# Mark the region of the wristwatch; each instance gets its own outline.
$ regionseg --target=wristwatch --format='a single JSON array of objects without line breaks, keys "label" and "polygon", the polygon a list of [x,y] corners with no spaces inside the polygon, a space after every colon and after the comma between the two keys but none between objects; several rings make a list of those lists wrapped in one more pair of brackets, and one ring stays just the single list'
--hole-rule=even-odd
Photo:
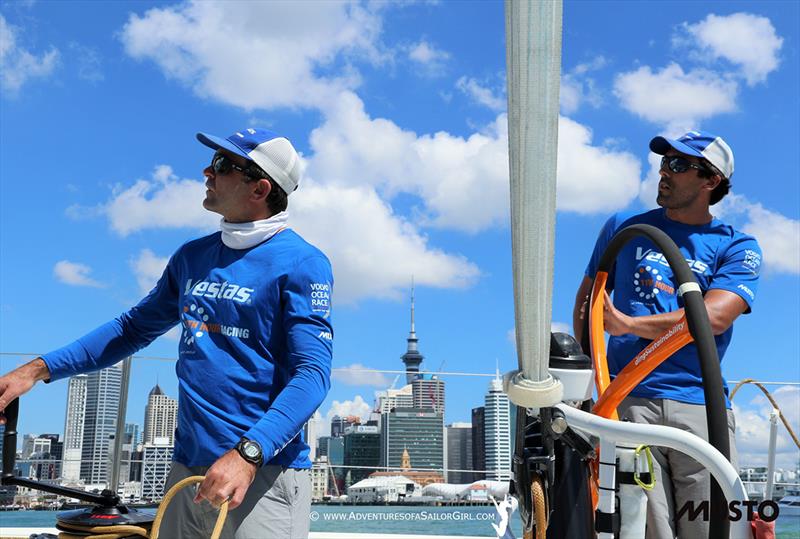
[{"label": "wristwatch", "polygon": [[235,447],[236,450],[243,459],[259,467],[263,464],[263,454],[261,446],[255,441],[242,437]]}]

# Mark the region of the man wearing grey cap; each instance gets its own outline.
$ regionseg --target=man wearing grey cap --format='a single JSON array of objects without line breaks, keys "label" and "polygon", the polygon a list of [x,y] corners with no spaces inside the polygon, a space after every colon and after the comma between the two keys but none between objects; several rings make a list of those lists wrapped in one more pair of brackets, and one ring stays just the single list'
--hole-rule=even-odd
[{"label": "man wearing grey cap", "polygon": [[[703,131],[691,131],[676,140],[656,136],[650,143],[650,150],[661,156],[657,202],[660,208],[639,214],[616,214],[609,219],[601,231],[577,294],[573,314],[575,335],[580,340],[586,303],[600,258],[616,232],[632,224],[648,224],[661,229],[677,244],[700,285],[721,361],[731,340],[734,322],[739,315],[750,312],[756,294],[761,264],[761,251],[755,238],[738,231],[713,216],[709,209],[729,192],[734,166],[733,151],[721,137]],[[613,289],[613,302],[606,291],[603,323],[609,336],[607,355],[609,371],[613,378],[654,339],[675,325],[683,315],[672,273],[662,253],[647,238],[639,237],[629,241],[620,252],[608,281]],[[696,346],[692,343],[677,351],[642,381],[618,407],[620,418],[636,422],[673,426],[708,439],[702,379]],[[707,537],[709,524],[701,518],[690,519],[686,511],[676,520],[676,512],[689,501],[699,504],[710,497],[710,477],[707,471],[693,459],[675,450],[653,447],[656,464],[656,487],[648,491],[647,538]],[[725,384],[732,462],[736,465],[735,422]]]},{"label": "man wearing grey cap", "polygon": [[302,427],[324,400],[329,388],[332,351],[331,298],[333,281],[329,259],[287,226],[288,195],[296,189],[300,176],[299,156],[287,139],[264,129],[244,129],[224,139],[199,132],[198,140],[216,151],[205,170],[205,208],[222,216],[219,232],[186,243],[175,252],[155,288],[135,307],[80,339],[0,377],[0,410],[40,380],[51,381],[112,365],[144,347],[178,323],[182,327],[176,371],[179,384],[179,403],[173,462],[166,488],[191,475],[206,475],[196,492],[181,490],[167,510],[160,535],[172,538],[209,537],[216,519],[216,508],[229,499],[229,511],[222,537],[239,539],[291,539],[308,537],[311,490],[309,447],[303,439]]}]

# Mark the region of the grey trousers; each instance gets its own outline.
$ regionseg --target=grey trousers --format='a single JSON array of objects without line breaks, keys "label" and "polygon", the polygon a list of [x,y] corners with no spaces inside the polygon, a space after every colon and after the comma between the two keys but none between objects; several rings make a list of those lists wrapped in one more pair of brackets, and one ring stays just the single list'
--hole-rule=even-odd
[{"label": "grey trousers", "polygon": [[[225,539],[307,539],[310,525],[311,486],[310,471],[306,469],[295,469],[268,465],[259,469],[241,505],[229,512],[221,536]],[[199,504],[192,503],[197,488],[187,487],[178,493],[167,509],[161,528],[160,537],[167,539],[209,539],[219,512],[204,500]],[[167,480],[166,490],[182,479],[195,475],[204,475],[208,467],[188,467],[174,461]]]},{"label": "grey trousers", "polygon": [[[690,457],[676,450],[652,446],[656,484],[653,490],[647,491],[647,518],[646,539],[700,539],[708,537],[709,523],[700,518],[690,522],[687,511],[676,523],[675,512],[691,499],[697,504],[710,498],[710,475],[706,469]],[[627,397],[618,408],[619,417],[637,423],[660,424],[691,432],[708,441],[705,406],[689,404],[671,400]],[[731,462],[737,467],[737,456],[735,442],[735,418],[732,410],[728,410],[728,426],[731,450]]]}]

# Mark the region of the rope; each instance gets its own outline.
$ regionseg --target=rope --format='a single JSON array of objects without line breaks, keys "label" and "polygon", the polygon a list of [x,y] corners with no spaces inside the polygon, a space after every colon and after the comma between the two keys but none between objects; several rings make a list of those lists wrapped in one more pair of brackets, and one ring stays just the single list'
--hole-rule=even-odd
[{"label": "rope", "polygon": [[532,506],[534,520],[532,529],[523,530],[523,539],[546,539],[546,532],[548,524],[548,516],[546,506],[546,500],[542,477],[538,474],[534,474],[530,488],[531,492]]},{"label": "rope", "polygon": [[732,401],[739,388],[746,384],[752,384],[759,388],[765,395],[774,408],[778,410],[780,418],[790,435],[796,446],[800,449],[800,441],[794,432],[779,406],[770,393],[764,386],[763,384],[753,379],[748,378],[738,382],[730,394],[730,400]]},{"label": "rope", "polygon": [[[170,488],[160,504],[152,525],[146,524],[142,526],[130,525],[95,526],[80,526],[63,523],[58,523],[58,527],[78,532],[80,534],[73,534],[66,531],[59,534],[59,539],[121,539],[132,536],[139,536],[148,539],[158,539],[160,526],[168,506],[177,493],[187,486],[204,481],[204,476],[191,476],[180,481]],[[219,514],[210,539],[219,539],[227,514],[229,501],[225,500],[220,507]]]}]

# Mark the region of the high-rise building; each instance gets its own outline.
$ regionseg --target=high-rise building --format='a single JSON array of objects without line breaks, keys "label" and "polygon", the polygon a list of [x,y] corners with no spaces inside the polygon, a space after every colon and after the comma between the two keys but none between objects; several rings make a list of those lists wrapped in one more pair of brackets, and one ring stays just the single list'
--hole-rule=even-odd
[{"label": "high-rise building", "polygon": [[313,462],[311,472],[310,471],[312,485],[311,494],[312,501],[319,501],[323,499],[328,495],[329,485],[330,469],[327,461],[327,457],[322,456]]},{"label": "high-rise building", "polygon": [[134,423],[125,423],[125,443],[130,443],[134,447],[141,443],[142,443],[141,436],[141,430],[139,425]]},{"label": "high-rise building", "polygon": [[474,481],[472,472],[456,471],[449,470],[472,470],[473,461],[472,446],[472,423],[453,423],[446,428],[447,460],[447,465],[448,471],[446,477],[448,483],[459,484],[463,484],[470,483]]},{"label": "high-rise building", "polygon": [[110,461],[116,427],[117,417],[121,396],[122,362],[113,366],[87,374],[86,385],[86,400],[80,475],[85,482],[91,484],[108,484],[110,479],[109,474],[112,468]]},{"label": "high-rise building", "polygon": [[482,470],[486,470],[485,451],[485,407],[473,408],[471,413],[472,425],[472,469],[477,470],[473,475],[473,481],[482,480],[486,478]]},{"label": "high-rise building", "polygon": [[361,418],[357,416],[346,416],[342,417],[337,415],[334,415],[331,420],[331,437],[339,437],[343,436],[345,431],[349,426],[361,424]]},{"label": "high-rise building", "polygon": [[309,447],[309,459],[313,462],[318,455],[318,440],[321,428],[323,424],[323,420],[320,412],[316,411],[303,426],[303,431],[304,439]]},{"label": "high-rise building", "polygon": [[396,408],[410,408],[414,406],[413,389],[411,384],[408,384],[399,389],[390,389],[380,392],[377,396],[375,410],[378,414],[381,414],[389,412]]},{"label": "high-rise building", "polygon": [[429,408],[397,408],[392,412],[383,414],[381,424],[381,458],[383,466],[394,467],[401,467],[403,453],[406,448],[415,469],[425,469],[442,470],[444,466],[444,433],[443,416]]},{"label": "high-rise building", "polygon": [[88,379],[87,374],[79,374],[71,377],[68,382],[67,399],[63,446],[62,481],[66,483],[78,483],[81,473],[81,462],[84,433],[84,423],[86,408],[86,395]]},{"label": "high-rise building", "polygon": [[413,408],[428,408],[439,414],[444,415],[445,409],[445,383],[435,375],[425,374],[418,374],[412,382]]},{"label": "high-rise building", "polygon": [[151,443],[157,438],[168,438],[170,446],[174,444],[174,435],[176,426],[178,401],[167,396],[157,383],[150,392],[148,396],[148,401],[145,410],[144,435],[144,443]]},{"label": "high-rise building", "polygon": [[508,396],[503,392],[501,380],[498,376],[489,383],[489,390],[485,396],[485,458],[487,474],[485,479],[505,481],[511,478],[511,443],[510,412]]},{"label": "high-rise building", "polygon": [[[343,439],[344,466],[350,476],[352,483],[356,483],[376,470],[380,465],[381,450],[380,445],[381,437],[378,426],[353,425],[346,430]],[[351,465],[358,468],[346,468]]]},{"label": "high-rise building", "polygon": [[151,501],[158,501],[162,499],[166,491],[165,488],[166,482],[171,466],[174,447],[167,437],[156,437],[152,442],[148,442],[143,445],[142,488],[142,498]]}]

